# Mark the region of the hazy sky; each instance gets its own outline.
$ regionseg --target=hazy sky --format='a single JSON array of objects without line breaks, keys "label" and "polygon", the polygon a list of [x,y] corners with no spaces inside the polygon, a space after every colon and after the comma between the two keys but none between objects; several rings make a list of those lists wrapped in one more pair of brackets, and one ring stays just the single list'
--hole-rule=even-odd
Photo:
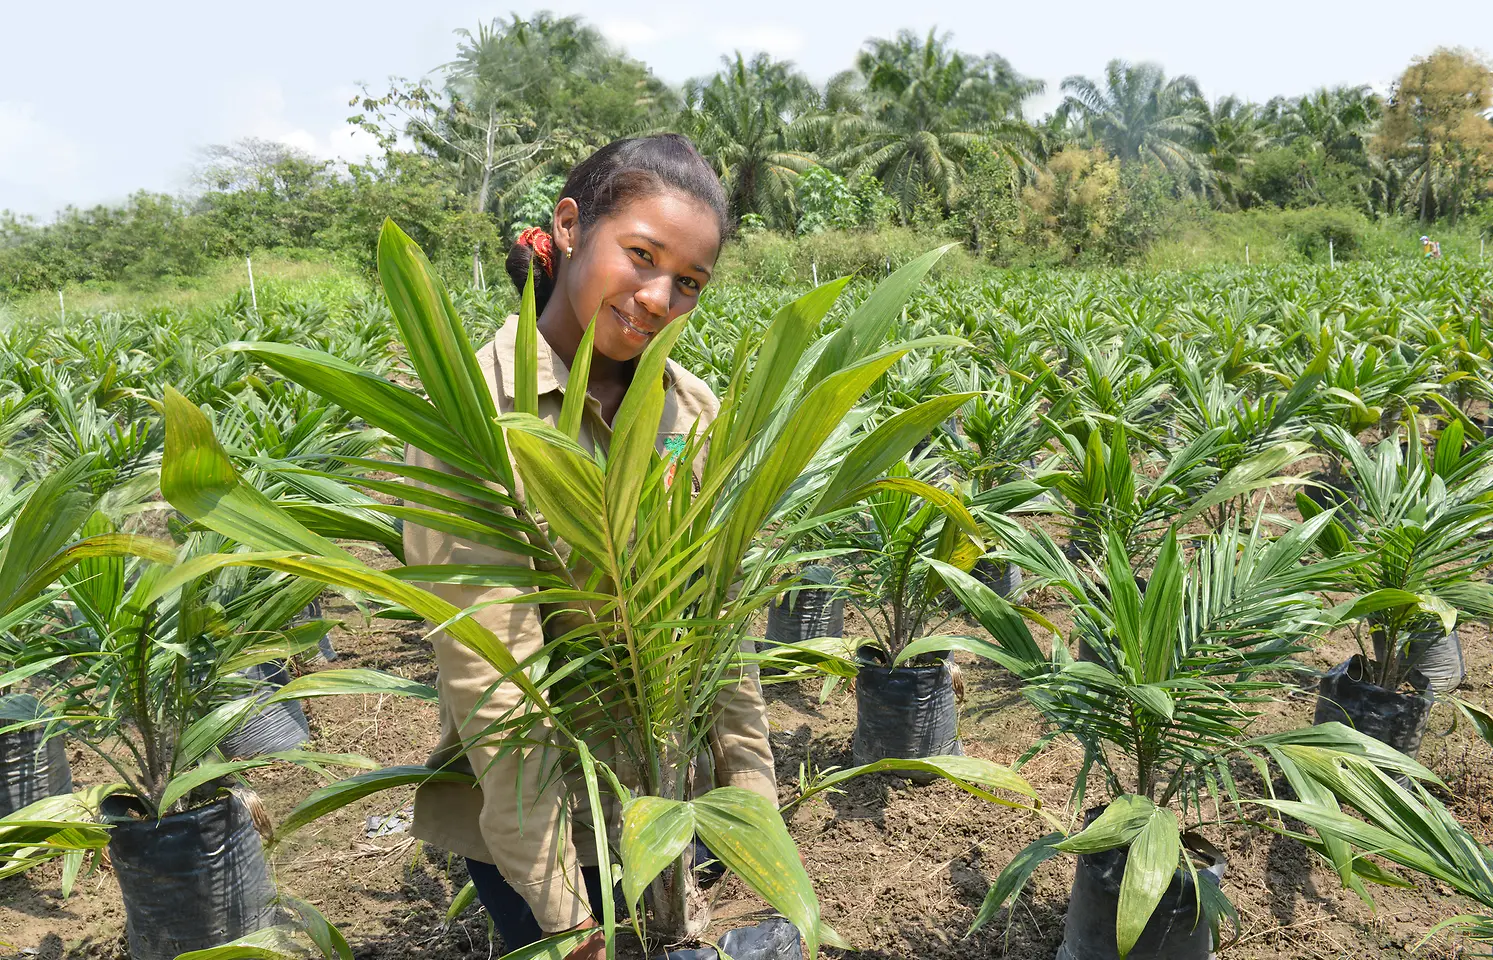
[{"label": "hazy sky", "polygon": [[373,0],[252,0],[246,3],[91,0],[87,2],[0,0],[0,207],[48,218],[58,207],[119,200],[135,189],[182,189],[202,146],[248,136],[282,140],[329,158],[358,158],[368,150],[366,138],[347,127],[348,102],[361,80],[377,85],[390,75],[420,76],[453,56],[453,30],[517,10],[580,14],[670,83],[713,71],[725,52],[761,50],[792,59],[819,82],[847,66],[867,37],[890,35],[900,28],[950,30],[961,50],[1002,53],[1022,73],[1047,80],[1050,92],[1028,107],[1037,116],[1056,105],[1061,78],[1076,73],[1098,76],[1109,58],[1159,61],[1169,73],[1192,73],[1210,97],[1231,93],[1258,100],[1334,84],[1369,83],[1382,90],[1411,59],[1444,44],[1493,49],[1493,0],[1323,2],[1319,0],[1256,0],[1250,3],[1106,2],[1083,0],[923,4],[861,0],[855,2],[605,3],[582,0],[538,4]]}]

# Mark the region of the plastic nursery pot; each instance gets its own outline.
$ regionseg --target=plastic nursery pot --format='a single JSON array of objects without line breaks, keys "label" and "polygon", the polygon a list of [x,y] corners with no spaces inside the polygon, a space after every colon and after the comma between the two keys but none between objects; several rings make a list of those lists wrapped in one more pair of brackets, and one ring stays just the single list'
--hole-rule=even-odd
[{"label": "plastic nursery pot", "polygon": [[[1463,654],[1457,629],[1453,628],[1449,633],[1436,629],[1411,632],[1408,647],[1402,648],[1402,655],[1411,667],[1425,677],[1432,693],[1445,694],[1453,692],[1463,681],[1465,674]],[[1383,632],[1376,629],[1372,632],[1373,646],[1376,660],[1382,661],[1386,653]]]},{"label": "plastic nursery pot", "polygon": [[[1079,856],[1066,916],[1064,938],[1057,953],[1057,960],[1118,960],[1116,924],[1120,889],[1129,849],[1119,848],[1103,852]],[[1200,914],[1192,876],[1178,868],[1137,943],[1128,956],[1132,960],[1210,960],[1215,955],[1211,926]],[[1188,848],[1209,864],[1198,869],[1196,874],[1204,882],[1220,885],[1227,865],[1223,854],[1199,838],[1187,837]],[[1090,810],[1090,818],[1098,813]]]},{"label": "plastic nursery pot", "polygon": [[[1305,496],[1324,510],[1342,506],[1353,501],[1357,494],[1356,487],[1351,479],[1345,476],[1326,473],[1317,473],[1308,478],[1316,483],[1303,486],[1301,489]],[[1349,536],[1357,536],[1359,532],[1358,525],[1351,515],[1340,508],[1335,518]]]},{"label": "plastic nursery pot", "polygon": [[[320,598],[310,602],[295,619],[295,623],[303,623],[323,619],[323,610]],[[318,657],[327,662],[337,661],[338,656],[332,645],[329,632],[321,637],[318,643]]]},{"label": "plastic nursery pot", "polygon": [[1434,699],[1427,680],[1419,671],[1410,670],[1409,683],[1417,692],[1408,694],[1384,689],[1369,679],[1373,675],[1369,664],[1360,654],[1354,656],[1325,673],[1320,683],[1314,719],[1314,723],[1341,722],[1388,745],[1412,758],[1416,756],[1427,725]]},{"label": "plastic nursery pot", "polygon": [[806,567],[799,578],[803,585],[782,595],[769,608],[765,637],[769,640],[780,643],[795,643],[818,637],[843,637],[845,599],[843,594],[833,586],[833,570],[827,566]]},{"label": "plastic nursery pot", "polygon": [[1020,590],[1023,580],[1021,568],[1009,563],[985,559],[980,559],[972,568],[971,573],[974,578],[988,587],[1003,599],[1012,600]]},{"label": "plastic nursery pot", "polygon": [[[888,667],[879,665],[882,661],[869,655],[870,648],[862,648],[857,657],[861,664],[856,681],[857,722],[852,743],[853,762],[857,766],[888,758],[919,759],[942,755],[963,755],[957,731],[957,709],[950,665],[944,659],[933,665]],[[918,783],[932,783],[932,774],[907,774],[906,778]]]},{"label": "plastic nursery pot", "polygon": [[[227,757],[248,758],[279,751],[294,749],[310,740],[310,727],[299,701],[287,701],[272,705],[257,712],[219,743],[219,750]],[[267,699],[290,679],[283,665],[271,662],[244,670],[243,675],[259,682],[259,688],[252,698],[261,701]]]},{"label": "plastic nursery pot", "polygon": [[[43,725],[0,734],[0,816],[6,816],[37,801],[53,796],[69,793],[73,787],[64,734],[58,730],[49,730]],[[6,726],[21,719],[38,715],[40,705],[32,696],[22,694],[3,698],[5,709],[0,715],[0,726]]]},{"label": "plastic nursery pot", "polygon": [[[774,917],[755,925],[729,931],[720,938],[720,950],[734,960],[803,960],[801,933],[785,918]],[[671,951],[664,955],[664,960],[720,960],[721,954],[714,947],[705,946],[697,948]]]},{"label": "plastic nursery pot", "polygon": [[132,960],[173,960],[181,953],[221,945],[275,923],[274,891],[260,839],[247,806],[231,794],[196,809],[153,820],[135,798],[116,796],[103,801],[103,815],[112,827],[108,851],[124,900],[129,951]]}]

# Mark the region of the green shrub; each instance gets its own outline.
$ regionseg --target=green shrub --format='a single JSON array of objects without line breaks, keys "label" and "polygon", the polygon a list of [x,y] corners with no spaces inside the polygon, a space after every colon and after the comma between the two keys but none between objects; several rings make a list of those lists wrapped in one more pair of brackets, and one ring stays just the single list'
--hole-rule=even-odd
[{"label": "green shrub", "polygon": [[1364,215],[1354,210],[1328,207],[1317,207],[1284,212],[1282,218],[1290,232],[1291,243],[1304,259],[1314,262],[1328,262],[1330,244],[1333,258],[1339,260],[1352,260],[1360,255],[1364,236],[1370,228],[1370,223]]},{"label": "green shrub", "polygon": [[[878,230],[828,230],[798,238],[767,231],[744,236],[724,249],[718,274],[731,281],[789,285],[812,283],[816,266],[819,282],[846,275],[879,277],[932,248],[949,242],[947,238],[902,227],[890,227]],[[950,251],[940,262],[937,271],[940,275],[969,274],[977,268],[975,262],[963,248]]]},{"label": "green shrub", "polygon": [[824,166],[814,165],[800,175],[795,186],[795,193],[800,212],[796,233],[800,235],[814,234],[832,229],[850,229],[860,225],[860,205],[845,179]]}]

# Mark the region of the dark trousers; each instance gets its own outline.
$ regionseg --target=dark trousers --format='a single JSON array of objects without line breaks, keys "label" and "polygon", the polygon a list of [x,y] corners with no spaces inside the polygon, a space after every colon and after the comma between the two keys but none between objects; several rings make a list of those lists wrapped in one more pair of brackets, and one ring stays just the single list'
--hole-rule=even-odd
[{"label": "dark trousers", "polygon": [[[538,941],[545,936],[526,901],[503,877],[495,865],[467,858],[466,865],[479,899],[487,911],[502,941],[504,952],[510,952]],[[595,867],[581,867],[582,874],[593,915],[599,919],[603,914],[603,893],[599,870]]]}]

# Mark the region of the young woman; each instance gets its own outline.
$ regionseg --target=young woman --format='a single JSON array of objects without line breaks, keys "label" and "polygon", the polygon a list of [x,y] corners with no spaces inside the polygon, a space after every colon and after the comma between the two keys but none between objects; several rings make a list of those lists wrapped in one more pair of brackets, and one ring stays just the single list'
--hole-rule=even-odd
[{"label": "young woman", "polygon": [[[720,182],[685,137],[666,135],[613,142],[572,170],[553,214],[552,232],[526,230],[507,258],[508,272],[520,290],[532,265],[538,313],[540,416],[554,423],[559,417],[568,376],[587,324],[596,323],[581,443],[606,445],[640,354],[658,332],[694,307],[714,268],[730,220]],[[604,895],[588,830],[570,821],[585,814],[584,794],[547,775],[546,764],[491,742],[476,742],[456,764],[477,774],[479,789],[448,783],[426,783],[416,795],[414,834],[465,858],[480,897],[509,951],[558,932],[594,925]],[[430,765],[443,766],[490,723],[523,708],[522,695],[466,647],[439,634],[435,639],[443,737]],[[716,707],[711,756],[715,784],[743,786],[777,802],[764,706],[754,669]],[[657,440],[660,453],[710,422],[719,405],[703,382],[670,360],[665,374],[666,400]],[[405,529],[406,561],[411,564],[465,563],[527,565],[527,558],[409,524]],[[488,605],[475,615],[523,662],[544,644],[548,611],[535,604]],[[513,409],[515,325],[512,318],[478,356],[500,412]],[[520,594],[522,590],[433,585],[434,591],[460,608]],[[571,954],[572,959],[602,957],[605,947],[596,935]],[[406,451],[410,463],[450,470],[420,450]],[[592,746],[605,757],[607,744]]]}]

